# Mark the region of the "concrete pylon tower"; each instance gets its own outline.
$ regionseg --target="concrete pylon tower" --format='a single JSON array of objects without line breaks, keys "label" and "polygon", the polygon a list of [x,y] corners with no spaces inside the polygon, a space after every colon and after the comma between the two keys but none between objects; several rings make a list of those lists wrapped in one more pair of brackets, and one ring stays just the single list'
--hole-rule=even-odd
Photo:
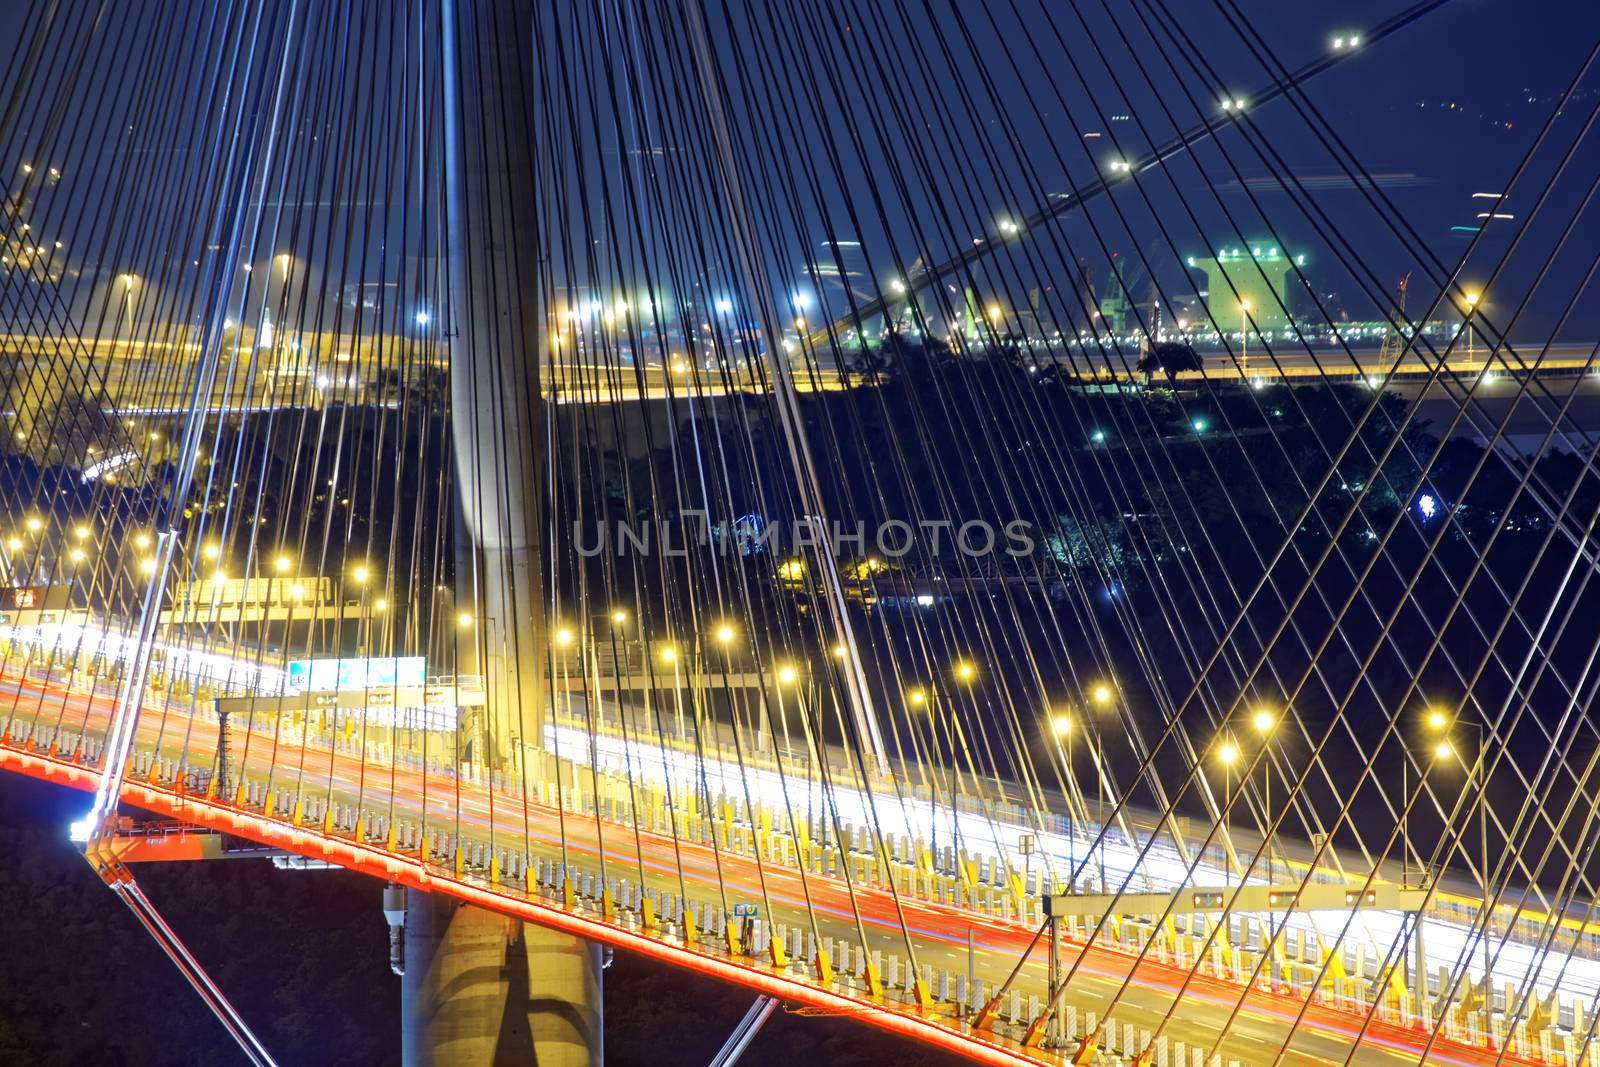
[{"label": "concrete pylon tower", "polygon": [[544,695],[545,638],[538,548],[540,495],[546,474],[538,369],[544,322],[539,225],[535,201],[531,5],[510,0],[443,0],[442,15],[446,213],[446,260],[450,292],[445,325],[449,341],[452,432],[459,509],[455,585],[461,624],[457,670],[482,674],[488,705],[468,723],[466,755],[474,762],[522,772],[524,746],[539,747]]},{"label": "concrete pylon tower", "polygon": [[[539,500],[546,471],[537,358],[545,321],[533,165],[535,99],[532,6],[524,0],[443,0],[440,7],[450,305],[444,312],[449,336],[452,432],[459,499],[455,587],[461,620],[458,671],[482,673],[488,703],[465,726],[461,759],[525,775],[537,774],[544,706],[545,631],[539,553]],[[403,1058],[408,1067],[487,1067],[499,1064],[588,1067],[602,1060],[602,953],[594,943],[432,895],[412,891],[405,913]]]}]

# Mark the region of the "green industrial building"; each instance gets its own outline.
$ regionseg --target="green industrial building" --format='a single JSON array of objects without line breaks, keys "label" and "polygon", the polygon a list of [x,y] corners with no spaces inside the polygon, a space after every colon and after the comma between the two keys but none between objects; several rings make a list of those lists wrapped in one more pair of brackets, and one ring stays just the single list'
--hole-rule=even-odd
[{"label": "green industrial building", "polygon": [[1292,268],[1305,262],[1304,254],[1291,256],[1274,240],[1260,240],[1244,245],[1220,247],[1214,255],[1187,257],[1187,267],[1205,273],[1206,282],[1201,294],[1211,317],[1223,333],[1234,333],[1248,328],[1251,333],[1284,330],[1290,325],[1288,280]]}]

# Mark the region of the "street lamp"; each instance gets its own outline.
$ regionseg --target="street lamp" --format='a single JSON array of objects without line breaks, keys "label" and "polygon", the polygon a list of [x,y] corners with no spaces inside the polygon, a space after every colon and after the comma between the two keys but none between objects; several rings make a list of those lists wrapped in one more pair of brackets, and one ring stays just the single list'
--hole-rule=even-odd
[{"label": "street lamp", "polygon": [[[1270,784],[1272,766],[1269,752],[1264,752],[1261,759],[1263,770],[1264,839],[1263,843],[1267,854],[1267,879],[1269,886],[1273,883],[1273,867],[1272,844],[1270,829],[1273,819]],[[1265,740],[1275,731],[1279,718],[1267,709],[1259,709],[1252,714],[1251,722],[1254,730]]]},{"label": "street lamp", "polygon": [[1071,802],[1072,790],[1076,789],[1075,768],[1073,748],[1074,721],[1068,713],[1057,713],[1050,718],[1050,727],[1058,745],[1062,745],[1064,738],[1064,753],[1066,768],[1066,777],[1069,784],[1067,816],[1068,814],[1068,854],[1069,888],[1075,887],[1077,866],[1075,855],[1077,832],[1077,823]]},{"label": "street lamp", "polygon": [[955,675],[960,681],[969,683],[975,679],[976,675],[976,668],[970,661],[962,660],[955,665],[954,671]]},{"label": "street lamp", "polygon": [[1487,910],[1489,906],[1488,869],[1487,806],[1485,772],[1485,738],[1482,724],[1453,719],[1438,709],[1431,709],[1427,719],[1428,725],[1441,735],[1432,748],[1434,757],[1441,762],[1458,757],[1455,747],[1447,736],[1442,736],[1443,731],[1453,726],[1473,730],[1476,757],[1470,768],[1468,785],[1474,787],[1479,826],[1479,872],[1480,890],[1484,915],[1482,938],[1484,949],[1484,988],[1487,997],[1492,971],[1492,961]]},{"label": "street lamp", "polygon": [[1473,361],[1475,352],[1475,335],[1472,319],[1481,296],[1479,292],[1471,292],[1464,295],[1464,303],[1466,307],[1464,318],[1464,325],[1467,337],[1467,361]]},{"label": "street lamp", "polygon": [[663,663],[670,665],[673,677],[674,716],[677,735],[680,741],[684,735],[683,705],[679,673],[678,653],[675,645],[667,644],[660,649],[658,655]]},{"label": "street lamp", "polygon": [[1251,324],[1250,313],[1253,305],[1249,299],[1241,299],[1239,303],[1239,309],[1241,313],[1241,349],[1240,368],[1241,378],[1247,374],[1248,364],[1248,334]]},{"label": "street lamp", "polygon": [[1217,760],[1223,766],[1224,780],[1224,790],[1220,805],[1224,850],[1223,864],[1224,868],[1224,887],[1229,886],[1231,877],[1231,864],[1229,855],[1232,851],[1228,800],[1231,794],[1231,769],[1240,756],[1240,751],[1232,741],[1225,740],[1218,747],[1216,752]]}]

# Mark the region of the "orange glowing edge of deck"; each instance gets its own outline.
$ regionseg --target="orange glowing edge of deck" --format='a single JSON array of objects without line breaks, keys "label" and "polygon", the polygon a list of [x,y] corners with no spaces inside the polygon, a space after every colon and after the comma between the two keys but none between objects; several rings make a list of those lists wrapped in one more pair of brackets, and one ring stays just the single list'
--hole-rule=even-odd
[{"label": "orange glowing edge of deck", "polygon": [[[380,848],[271,819],[196,796],[134,780],[124,780],[120,799],[153,813],[238,836],[426,892],[444,893],[456,899],[727,981],[794,1003],[840,1014],[981,1063],[1004,1065],[1050,1063],[1053,1058],[977,1034],[960,1032],[930,1016],[840,994],[755,967],[652,938],[634,930],[536,900],[496,891],[446,875],[416,859],[389,853]],[[68,760],[0,745],[0,769],[91,792],[100,778],[99,771]]]},{"label": "orange glowing edge of deck", "polygon": [[[568,911],[552,904],[461,880],[417,859],[388,852],[382,848],[244,811],[199,796],[136,780],[124,780],[120,799],[140,808],[190,824],[232,834],[423,891],[442,893],[468,903],[643,955],[795,1003],[843,1015],[977,1062],[1011,1067],[1064,1062],[1056,1055],[996,1036],[958,1029],[939,1015],[848,996],[754,966],[662,941],[594,916]],[[0,769],[90,792],[99,780],[100,771],[60,757],[16,748],[7,741],[0,744]],[[1490,1050],[1441,1038],[1432,1043],[1436,1051],[1447,1049],[1478,1061],[1529,1067],[1546,1067],[1544,1062],[1505,1050],[1496,1055]],[[1369,1037],[1387,1036],[1393,1052],[1409,1038],[1427,1040],[1424,1033],[1377,1022],[1368,1029]]]}]

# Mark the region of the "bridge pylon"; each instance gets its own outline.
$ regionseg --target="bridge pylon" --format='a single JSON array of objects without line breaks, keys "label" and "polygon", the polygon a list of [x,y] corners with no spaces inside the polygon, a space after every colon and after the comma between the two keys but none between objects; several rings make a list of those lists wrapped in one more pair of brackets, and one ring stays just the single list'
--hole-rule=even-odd
[{"label": "bridge pylon", "polygon": [[[540,552],[540,488],[546,480],[538,370],[544,316],[533,164],[535,89],[532,12],[516,0],[445,0],[440,7],[445,157],[447,306],[443,311],[450,359],[451,429],[457,491],[455,576],[459,672],[481,674],[486,703],[463,719],[459,759],[509,772],[524,784],[536,768],[526,755],[542,748],[547,654]],[[536,1063],[543,1067],[597,1067],[602,1057],[601,947],[593,942],[427,894],[411,893],[404,921],[404,1063],[466,1067]]]}]

